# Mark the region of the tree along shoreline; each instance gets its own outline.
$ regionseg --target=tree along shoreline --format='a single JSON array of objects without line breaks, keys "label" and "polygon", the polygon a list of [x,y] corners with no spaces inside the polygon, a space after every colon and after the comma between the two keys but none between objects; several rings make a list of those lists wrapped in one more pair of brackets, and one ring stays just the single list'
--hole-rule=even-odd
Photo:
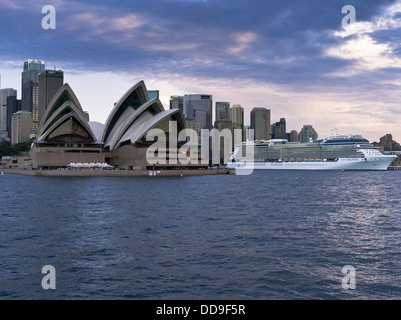
[{"label": "tree along shoreline", "polygon": [[0,159],[1,157],[10,156],[15,156],[19,155],[23,153],[29,152],[31,148],[31,144],[32,144],[35,138],[33,138],[29,140],[29,141],[13,145],[12,146],[10,142],[6,141],[1,141],[0,144]]}]

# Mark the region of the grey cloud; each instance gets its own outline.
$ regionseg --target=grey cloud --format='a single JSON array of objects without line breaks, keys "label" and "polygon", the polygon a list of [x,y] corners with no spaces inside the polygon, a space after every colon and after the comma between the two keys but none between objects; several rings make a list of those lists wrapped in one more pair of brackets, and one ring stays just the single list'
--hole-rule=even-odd
[{"label": "grey cloud", "polygon": [[[10,28],[7,39],[1,39],[2,55],[23,60],[31,56],[31,52],[36,49],[38,57],[52,61],[65,61],[80,68],[121,71],[192,74],[201,77],[226,77],[250,78],[278,83],[320,83],[331,72],[352,62],[322,56],[324,49],[341,41],[327,32],[341,27],[341,7],[346,4],[353,4],[357,9],[357,19],[369,19],[380,12],[384,6],[395,2],[388,0],[349,1],[285,0],[276,1],[254,0],[222,0],[196,1],[150,0],[146,1],[76,1],[69,7],[62,1],[57,9],[58,28],[53,32],[40,30],[40,15],[27,11],[1,11],[0,16]],[[376,34],[379,39],[390,41],[398,40],[397,33],[383,33]],[[112,22],[126,15],[128,28],[119,27]],[[255,34],[255,39],[244,44],[239,39],[242,34]],[[138,24],[136,28],[129,28],[130,18],[133,25]],[[135,17],[128,14],[136,15],[142,22],[135,21]],[[76,20],[80,17],[89,20]]]}]

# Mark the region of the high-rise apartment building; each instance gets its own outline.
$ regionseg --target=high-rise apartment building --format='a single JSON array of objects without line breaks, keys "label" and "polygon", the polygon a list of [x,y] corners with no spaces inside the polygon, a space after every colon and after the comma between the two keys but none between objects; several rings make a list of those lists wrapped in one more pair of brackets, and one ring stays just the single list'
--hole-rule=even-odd
[{"label": "high-rise apartment building", "polygon": [[228,102],[216,102],[215,115],[215,121],[226,120],[231,120],[230,113],[230,103]]},{"label": "high-rise apartment building", "polygon": [[302,143],[309,142],[312,138],[312,140],[316,140],[318,138],[318,134],[317,133],[314,129],[312,125],[304,125],[299,134],[299,141]]},{"label": "high-rise apartment building", "polygon": [[378,145],[383,148],[383,151],[397,151],[401,150],[400,143],[397,142],[393,140],[392,134],[386,134],[386,135],[380,138],[380,142],[378,144],[376,143]]},{"label": "high-rise apartment building", "polygon": [[289,141],[292,142],[299,142],[299,138],[298,133],[296,130],[292,130],[289,134]]},{"label": "high-rise apartment building", "polygon": [[212,130],[212,95],[200,94],[192,94],[188,95],[184,95],[183,100],[183,112],[186,119],[191,120],[199,124],[199,130],[205,129]]},{"label": "high-rise apartment building", "polygon": [[242,105],[234,104],[230,109],[230,118],[233,124],[233,129],[243,129],[244,125],[244,109],[240,106]]},{"label": "high-rise apartment building", "polygon": [[[12,96],[15,97],[17,96],[17,90],[16,90],[12,88],[5,88],[0,90],[0,132],[3,132],[3,134],[8,135],[10,134],[9,129],[7,125],[7,99]],[[8,132],[7,134],[4,132]]]},{"label": "high-rise apartment building", "polygon": [[40,124],[41,119],[48,105],[52,99],[59,89],[63,86],[64,82],[64,72],[60,70],[45,70],[40,72],[38,80],[39,86],[39,91],[38,89],[39,94],[38,117],[38,124]]},{"label": "high-rise apartment building", "polygon": [[244,109],[238,104],[234,104],[230,109],[230,118],[232,122],[233,127],[233,131],[234,133],[236,129],[242,130],[242,140],[245,141],[246,139],[246,131],[244,128]]},{"label": "high-rise apartment building", "polygon": [[32,113],[32,129],[37,130],[39,124],[38,120],[39,112],[39,74],[45,70],[45,64],[43,60],[30,59],[24,62],[24,68],[22,74],[22,110],[24,110]]},{"label": "high-rise apartment building", "polygon": [[256,107],[252,109],[251,114],[251,127],[254,131],[254,136],[255,140],[268,140],[270,139],[271,129],[270,114],[270,110],[266,108],[260,108]]},{"label": "high-rise apartment building", "polygon": [[12,117],[12,125],[11,144],[15,144],[19,143],[26,142],[29,140],[31,128],[32,126],[32,116],[31,112],[23,110],[16,112]]},{"label": "high-rise apartment building", "polygon": [[170,109],[180,109],[183,113],[183,96],[171,96],[170,99]]},{"label": "high-rise apartment building", "polygon": [[286,123],[285,118],[281,118],[279,122],[274,123],[272,126],[272,138],[277,139],[287,139],[286,128]]}]

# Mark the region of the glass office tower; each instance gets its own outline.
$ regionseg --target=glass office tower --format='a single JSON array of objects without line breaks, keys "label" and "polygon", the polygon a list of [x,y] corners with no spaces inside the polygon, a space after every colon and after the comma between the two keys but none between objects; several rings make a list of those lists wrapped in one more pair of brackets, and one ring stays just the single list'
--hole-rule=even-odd
[{"label": "glass office tower", "polygon": [[183,96],[183,112],[186,119],[199,123],[199,130],[205,129],[212,130],[212,95],[193,94]]},{"label": "glass office tower", "polygon": [[43,60],[30,59],[24,62],[24,68],[22,74],[22,104],[21,109],[27,111],[32,112],[32,129],[37,130],[39,122],[38,120],[39,114],[39,74],[45,70],[45,64]]},{"label": "glass office tower", "polygon": [[17,92],[15,89],[11,88],[5,88],[0,90],[0,132],[4,132],[7,131],[7,135],[11,134],[10,133],[10,128],[7,124],[7,101],[8,97],[17,97]]},{"label": "glass office tower", "polygon": [[48,105],[59,89],[63,86],[64,82],[64,75],[63,71],[59,70],[45,70],[39,74],[39,96],[38,119],[38,124],[39,124]]},{"label": "glass office tower", "polygon": [[215,112],[216,112],[215,116],[215,120],[217,121],[224,120],[231,120],[230,111],[230,103],[228,102],[216,102],[216,108]]}]

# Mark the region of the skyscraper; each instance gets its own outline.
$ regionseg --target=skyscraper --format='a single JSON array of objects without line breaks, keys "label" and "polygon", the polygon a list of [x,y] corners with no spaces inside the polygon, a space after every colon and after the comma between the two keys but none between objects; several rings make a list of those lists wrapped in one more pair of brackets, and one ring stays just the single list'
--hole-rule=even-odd
[{"label": "skyscraper", "polygon": [[22,110],[32,112],[32,129],[37,130],[39,122],[38,123],[39,103],[39,74],[45,70],[45,64],[43,60],[30,59],[24,62],[24,68],[22,74]]},{"label": "skyscraper", "polygon": [[243,141],[253,141],[254,139],[254,133],[252,132],[251,131],[250,125],[244,125],[243,132]]},{"label": "skyscraper", "polygon": [[200,135],[199,123],[194,121],[187,118],[185,119],[186,123],[186,128],[194,130],[198,135],[199,137]]},{"label": "skyscraper", "polygon": [[239,129],[242,130],[242,140],[245,141],[246,139],[246,131],[244,128],[244,109],[238,104],[234,104],[230,109],[230,118],[232,122],[233,126],[233,133],[235,129]]},{"label": "skyscraper", "polygon": [[155,98],[159,98],[159,90],[148,90],[148,93],[149,97],[151,100]]},{"label": "skyscraper", "polygon": [[[17,92],[15,89],[11,88],[0,89],[0,132],[10,131],[8,130],[7,121],[7,101],[8,97],[14,96],[15,97],[17,96]],[[7,135],[10,135],[10,132],[8,132]]]},{"label": "skyscraper", "polygon": [[212,95],[196,94],[192,94],[183,96],[183,111],[185,118],[193,121],[199,123],[199,130],[205,129],[212,130]]},{"label": "skyscraper", "polygon": [[256,107],[252,109],[251,114],[251,129],[255,130],[254,131],[254,134],[255,140],[269,140],[270,138],[271,131],[270,116],[270,110],[265,108],[260,108]]},{"label": "skyscraper", "polygon": [[12,115],[17,112],[21,110],[21,102],[23,102],[19,99],[16,98],[18,97],[13,95],[7,97],[7,126],[8,138],[12,139],[11,138],[12,132]]},{"label": "skyscraper", "polygon": [[230,103],[228,102],[216,102],[215,117],[215,121],[226,120],[231,120],[230,115]]},{"label": "skyscraper", "polygon": [[214,128],[216,129],[220,132],[225,129],[227,129],[230,131],[231,139],[231,143],[228,142],[230,141],[225,141],[224,139],[220,139],[220,164],[227,164],[233,150],[234,146],[234,142],[232,125],[232,121],[230,120],[216,120],[214,124]]},{"label": "skyscraper", "polygon": [[287,138],[286,129],[286,123],[285,118],[281,118],[279,122],[274,123],[272,126],[272,138],[277,139],[285,139]]},{"label": "skyscraper", "polygon": [[51,100],[57,92],[64,84],[64,75],[63,71],[59,70],[45,70],[39,73],[39,97],[38,116],[37,120],[39,124],[44,113],[47,107]]},{"label": "skyscraper", "polygon": [[384,151],[397,151],[401,150],[400,144],[397,142],[393,140],[392,134],[386,134],[386,135],[380,138],[380,142],[377,144],[380,146],[382,146]]},{"label": "skyscraper", "polygon": [[170,109],[180,109],[183,113],[183,96],[171,96],[170,99]]},{"label": "skyscraper", "polygon": [[299,142],[299,138],[298,133],[296,130],[292,130],[289,135],[289,141],[292,142]]},{"label": "skyscraper", "polygon": [[233,123],[233,129],[243,129],[244,123],[244,109],[240,106],[242,105],[234,104],[230,109],[230,118]]},{"label": "skyscraper", "polygon": [[317,133],[312,126],[313,125],[304,125],[299,134],[299,141],[302,143],[308,142],[311,140],[309,139],[315,140],[318,138],[318,134]]},{"label": "skyscraper", "polygon": [[17,112],[12,116],[12,127],[11,144],[15,144],[23,142],[27,142],[29,140],[30,132],[32,125],[32,116],[31,112],[30,112],[22,110]]}]

